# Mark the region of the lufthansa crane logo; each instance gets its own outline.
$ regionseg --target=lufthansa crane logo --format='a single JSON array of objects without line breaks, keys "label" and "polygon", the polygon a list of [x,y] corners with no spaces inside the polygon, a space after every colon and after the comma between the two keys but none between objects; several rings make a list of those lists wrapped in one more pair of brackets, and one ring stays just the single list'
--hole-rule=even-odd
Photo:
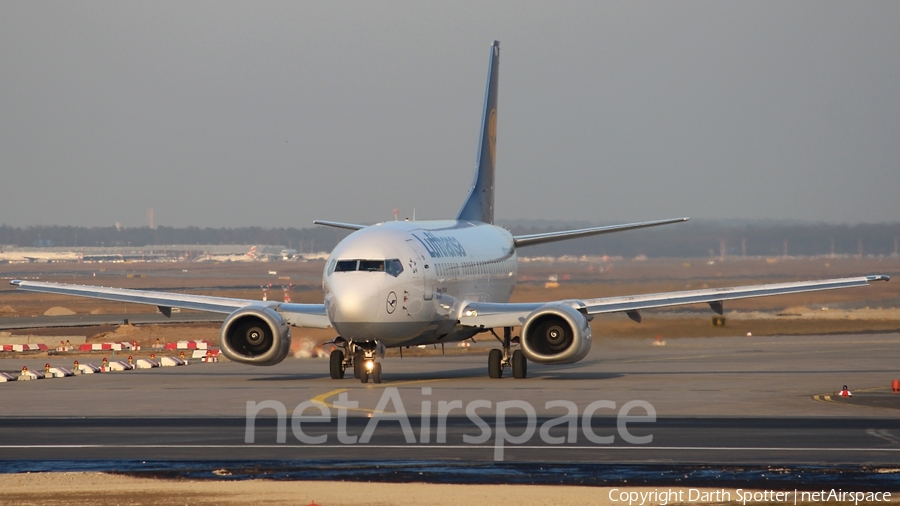
[{"label": "lufthansa crane logo", "polygon": [[386,310],[388,314],[392,314],[395,310],[397,306],[398,298],[395,292],[391,291],[387,296],[386,305]]},{"label": "lufthansa crane logo", "polygon": [[488,132],[490,153],[492,166],[495,166],[495,155],[496,133],[496,128],[497,114],[496,109],[491,109],[488,125]]}]

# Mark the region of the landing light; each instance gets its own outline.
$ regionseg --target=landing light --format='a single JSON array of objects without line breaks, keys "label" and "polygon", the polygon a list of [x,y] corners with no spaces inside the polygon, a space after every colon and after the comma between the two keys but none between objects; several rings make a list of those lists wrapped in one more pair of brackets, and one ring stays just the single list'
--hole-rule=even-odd
[{"label": "landing light", "polygon": [[368,371],[372,371],[374,368],[374,362],[373,360],[369,360],[365,362],[365,366]]}]

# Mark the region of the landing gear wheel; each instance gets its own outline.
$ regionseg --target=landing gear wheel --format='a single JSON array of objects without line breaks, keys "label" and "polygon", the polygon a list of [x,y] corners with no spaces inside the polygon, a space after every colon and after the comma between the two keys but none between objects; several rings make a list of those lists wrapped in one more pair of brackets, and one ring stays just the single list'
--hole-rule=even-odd
[{"label": "landing gear wheel", "polygon": [[374,383],[379,384],[382,382],[382,363],[376,363],[373,370],[372,377]]},{"label": "landing gear wheel", "polygon": [[364,384],[368,383],[369,375],[368,371],[364,368],[366,367],[361,367],[360,370],[359,378],[360,382]]},{"label": "landing gear wheel", "polygon": [[353,360],[354,376],[357,379],[361,379],[361,374],[364,368],[363,362],[364,362],[363,353],[356,353]]},{"label": "landing gear wheel", "polygon": [[342,379],[344,376],[344,372],[343,363],[344,355],[343,351],[339,350],[333,350],[330,356],[330,375],[332,379]]},{"label": "landing gear wheel", "polygon": [[503,354],[501,350],[497,349],[491,349],[489,354],[488,367],[489,373],[489,377],[492,378],[497,379],[502,377],[503,371],[501,364]]},{"label": "landing gear wheel", "polygon": [[521,379],[526,378],[527,374],[527,361],[525,356],[522,350],[514,350],[512,357],[512,364],[513,374],[514,378]]}]

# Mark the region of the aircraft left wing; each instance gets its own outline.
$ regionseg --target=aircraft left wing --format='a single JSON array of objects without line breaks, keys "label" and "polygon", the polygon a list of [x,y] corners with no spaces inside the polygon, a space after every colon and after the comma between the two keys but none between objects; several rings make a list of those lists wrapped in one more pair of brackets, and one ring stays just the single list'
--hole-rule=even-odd
[{"label": "aircraft left wing", "polygon": [[516,247],[528,246],[597,235],[658,226],[689,221],[688,217],[625,224],[608,226],[594,227],[582,229],[514,236],[514,242]]},{"label": "aircraft left wing", "polygon": [[172,308],[178,308],[228,314],[238,309],[249,306],[270,308],[281,314],[285,321],[295,326],[314,328],[330,328],[331,324],[325,312],[324,304],[307,304],[285,303],[274,301],[262,301],[201,295],[127,289],[62,283],[12,280],[11,284],[25,291],[77,296],[128,303],[155,305],[164,315],[169,316]]},{"label": "aircraft left wing", "polygon": [[547,304],[558,303],[570,305],[585,315],[619,312],[624,312],[635,321],[641,322],[640,310],[703,303],[709,304],[712,309],[721,315],[724,311],[723,301],[749,298],[865,286],[874,281],[887,281],[891,278],[886,275],[867,276],[811,281],[781,283],[695,290],[577,300],[567,300],[539,303],[485,303],[471,302],[464,307],[460,315],[459,321],[462,325],[485,328],[512,326],[521,326],[531,312]]},{"label": "aircraft left wing", "polygon": [[337,222],[322,220],[314,220],[313,223],[317,225],[329,226],[330,227],[347,229],[352,230],[359,230],[367,227],[367,225],[354,224],[341,222]]}]

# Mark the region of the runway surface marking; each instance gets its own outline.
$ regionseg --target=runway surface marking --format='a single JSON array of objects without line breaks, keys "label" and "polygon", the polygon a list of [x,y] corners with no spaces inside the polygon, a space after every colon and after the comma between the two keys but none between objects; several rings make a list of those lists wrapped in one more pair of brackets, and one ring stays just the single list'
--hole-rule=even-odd
[{"label": "runway surface marking", "polygon": [[[327,399],[350,390],[346,388],[338,389],[316,396],[311,399],[311,402],[331,408],[336,409],[346,409],[350,411],[358,411],[375,414],[376,413],[383,413],[383,411],[378,411],[373,409],[363,408],[344,408],[335,406],[327,401]],[[373,388],[379,388],[393,387],[402,385],[406,385],[446,381],[446,379],[430,379],[428,380],[414,380],[402,382],[374,385]]]},{"label": "runway surface marking", "polygon": [[[179,449],[232,449],[236,448],[289,449],[305,448],[346,449],[356,446],[379,449],[408,449],[415,448],[430,449],[491,449],[494,445],[455,445],[433,444],[382,445],[372,444],[350,445],[293,445],[285,444],[269,445],[247,444],[196,445],[154,444],[74,444],[72,445],[0,445],[0,449]],[[630,450],[661,451],[704,451],[715,452],[726,451],[730,452],[739,451],[810,452],[867,452],[900,453],[900,448],[874,448],[868,447],[856,448],[838,447],[840,448],[812,447],[791,448],[775,447],[702,447],[680,446],[608,446],[604,447],[592,446],[540,445],[509,445],[506,449],[529,449],[534,450],[549,449],[609,451]]]},{"label": "runway surface marking", "polygon": [[[832,395],[826,394],[817,394],[812,396],[813,400],[825,403],[834,404],[849,407],[858,406],[855,404],[838,401],[832,398]],[[885,387],[873,387],[854,389],[854,391],[861,392],[877,391]],[[865,406],[870,407],[886,409],[891,409],[893,408],[882,406]]]},{"label": "runway surface marking", "polygon": [[887,430],[881,429],[869,429],[865,432],[870,435],[887,441],[893,444],[897,444],[900,443],[900,438],[891,434]]},{"label": "runway surface marking", "polygon": [[821,394],[817,394],[812,396],[813,399],[820,402],[838,405],[846,407],[852,406],[851,404],[839,402],[832,399],[830,395]]}]

